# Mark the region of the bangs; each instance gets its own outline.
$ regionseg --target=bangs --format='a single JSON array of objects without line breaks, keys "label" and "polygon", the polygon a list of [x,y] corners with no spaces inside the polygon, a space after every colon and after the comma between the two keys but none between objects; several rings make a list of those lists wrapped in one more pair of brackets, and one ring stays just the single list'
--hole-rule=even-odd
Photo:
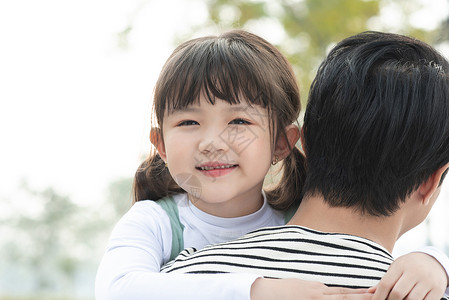
[{"label": "bangs", "polygon": [[251,105],[259,105],[265,108],[269,108],[269,100],[273,93],[274,80],[270,82],[270,71],[265,66],[269,63],[260,61],[259,55],[249,45],[218,38],[212,39],[207,37],[188,42],[178,47],[168,61],[160,78],[155,91],[155,108],[157,117],[160,121],[164,112],[170,113],[186,107],[199,101],[202,95],[213,105],[217,98],[231,104],[237,104],[244,101]]}]

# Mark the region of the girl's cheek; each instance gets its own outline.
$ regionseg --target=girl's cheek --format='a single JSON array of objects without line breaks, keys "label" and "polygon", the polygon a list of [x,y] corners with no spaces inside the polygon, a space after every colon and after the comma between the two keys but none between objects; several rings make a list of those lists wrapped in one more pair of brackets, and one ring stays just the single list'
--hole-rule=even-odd
[{"label": "girl's cheek", "polygon": [[255,132],[248,127],[242,126],[237,126],[233,127],[228,127],[220,136],[224,142],[228,144],[231,149],[238,154],[239,154],[259,138],[256,132]]}]

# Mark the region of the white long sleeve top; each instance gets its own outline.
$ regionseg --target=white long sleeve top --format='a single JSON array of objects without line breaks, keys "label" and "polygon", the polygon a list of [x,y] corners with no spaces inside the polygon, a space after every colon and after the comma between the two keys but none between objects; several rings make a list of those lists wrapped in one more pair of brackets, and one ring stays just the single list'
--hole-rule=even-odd
[{"label": "white long sleeve top", "polygon": [[[172,233],[169,216],[155,201],[139,201],[120,219],[113,230],[105,253],[98,268],[95,289],[96,300],[180,299],[240,299],[250,299],[250,289],[252,284],[259,276],[252,274],[225,274],[203,275],[179,274],[163,274],[159,273],[161,266],[169,261],[172,245]],[[284,213],[273,209],[267,202],[264,195],[264,204],[258,211],[246,216],[234,218],[223,218],[210,215],[200,210],[189,202],[186,194],[180,194],[173,197],[177,205],[180,221],[184,228],[183,233],[184,247],[192,247],[200,249],[207,245],[224,242],[235,239],[247,233],[262,227],[284,225]]]}]

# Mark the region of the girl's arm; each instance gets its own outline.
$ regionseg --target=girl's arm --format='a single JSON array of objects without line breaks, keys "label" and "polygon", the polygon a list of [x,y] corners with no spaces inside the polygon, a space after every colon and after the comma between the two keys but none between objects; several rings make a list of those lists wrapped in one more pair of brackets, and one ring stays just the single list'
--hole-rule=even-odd
[{"label": "girl's arm", "polygon": [[98,268],[95,286],[95,292],[96,300],[105,300],[120,299],[124,300],[159,299],[250,299],[250,292],[252,284],[260,276],[249,274],[216,274],[212,275],[170,274],[160,274],[160,266],[170,258],[172,234],[169,217],[161,207],[152,201],[143,201],[135,204],[118,222],[111,234],[107,249]]},{"label": "girl's arm", "polygon": [[410,253],[400,257],[393,262],[388,271],[378,284],[369,291],[374,292],[373,300],[388,299],[404,299],[407,295],[412,299],[440,299],[442,296],[449,297],[449,259],[446,255],[436,248],[432,247],[424,247],[414,252]]},{"label": "girl's arm", "polygon": [[317,299],[330,300],[368,300],[373,296],[364,290],[359,290],[328,287],[321,283],[291,278],[287,279],[273,279],[257,278],[257,275],[231,273],[233,274],[176,274],[141,272],[130,272],[125,279],[117,281],[106,294],[99,295],[97,290],[96,300],[101,300],[105,299],[112,300],[162,299],[166,300],[189,299],[195,300],[208,299],[227,300],[231,299],[252,300],[286,300],[290,299],[301,300]]},{"label": "girl's arm", "polygon": [[[274,294],[262,294],[263,298],[256,296],[268,289],[275,289],[287,296],[295,297],[295,299],[310,299],[307,295],[316,295],[316,299],[367,299],[365,295],[353,290],[347,291],[323,287],[316,289],[318,283],[293,279],[269,280],[253,274],[207,274],[203,275],[191,274],[165,274],[159,273],[161,264],[167,260],[171,251],[171,229],[168,217],[162,209],[150,203],[141,203],[133,206],[130,210],[116,225],[111,235],[107,250],[103,257],[98,269],[95,287],[96,300],[115,300],[180,299],[189,300],[214,299],[218,300],[239,299],[251,300],[264,299],[283,300]],[[250,293],[259,293],[252,297]]]},{"label": "girl's arm", "polygon": [[117,299],[129,300],[150,299],[248,299],[252,283],[256,280],[258,276],[247,274],[220,274],[212,276],[208,275],[172,274],[159,274],[161,264],[167,260],[171,251],[171,231],[170,222],[167,215],[157,204],[145,201],[145,203],[136,203],[121,219],[116,225],[111,235],[106,252],[103,257],[97,272],[95,287],[96,300]]},{"label": "girl's arm", "polygon": [[251,287],[251,300],[280,300],[316,299],[353,300],[368,300],[372,298],[372,294],[366,289],[353,289],[334,287],[327,287],[324,283],[310,281],[306,281],[294,278],[278,279],[258,278]]}]

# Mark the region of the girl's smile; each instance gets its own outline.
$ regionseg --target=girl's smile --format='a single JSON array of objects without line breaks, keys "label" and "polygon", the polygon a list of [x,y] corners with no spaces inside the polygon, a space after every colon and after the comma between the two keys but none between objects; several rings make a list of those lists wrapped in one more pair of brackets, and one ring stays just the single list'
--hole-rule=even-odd
[{"label": "girl's smile", "polygon": [[238,166],[237,164],[233,164],[216,162],[208,162],[200,165],[195,168],[200,171],[203,175],[213,177],[220,177],[228,174],[237,168]]}]

